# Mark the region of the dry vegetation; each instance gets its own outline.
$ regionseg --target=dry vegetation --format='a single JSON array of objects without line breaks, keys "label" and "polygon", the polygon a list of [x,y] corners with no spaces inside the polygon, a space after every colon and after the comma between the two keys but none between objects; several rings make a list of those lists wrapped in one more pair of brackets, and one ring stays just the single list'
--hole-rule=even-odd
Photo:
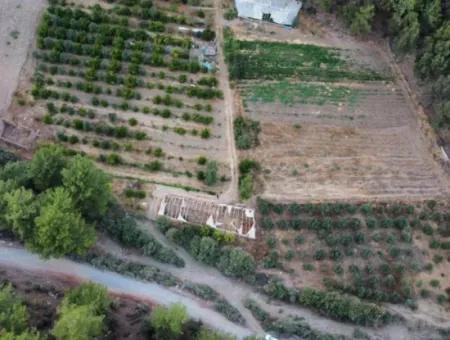
[{"label": "dry vegetation", "polygon": [[[242,24],[236,24],[231,27],[239,33],[227,46],[231,77],[235,79],[244,105],[244,116],[260,123],[261,130],[257,147],[241,152],[241,158],[255,159],[261,166],[260,177],[263,183],[263,197],[282,200],[300,200],[306,202],[311,200],[356,199],[408,199],[445,196],[448,192],[448,178],[432,154],[438,155],[434,140],[428,141],[418,116],[405,89],[390,66],[391,62],[381,48],[343,36],[339,45],[333,38],[325,34],[317,36],[317,46],[314,39],[298,30],[286,32],[279,28],[270,28],[264,24],[252,29],[254,41],[242,35]],[[291,37],[296,35],[309,44],[295,44]],[[277,37],[286,38],[291,44],[276,42]]]}]

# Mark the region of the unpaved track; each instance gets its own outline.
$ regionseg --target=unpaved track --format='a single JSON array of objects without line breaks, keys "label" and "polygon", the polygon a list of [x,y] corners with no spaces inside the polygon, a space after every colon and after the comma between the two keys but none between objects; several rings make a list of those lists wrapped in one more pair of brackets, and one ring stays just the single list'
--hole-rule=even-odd
[{"label": "unpaved track", "polygon": [[[255,291],[254,287],[228,278],[214,268],[202,264],[196,261],[182,248],[173,249],[185,262],[185,268],[178,268],[162,264],[150,258],[137,255],[125,250],[110,240],[103,239],[98,243],[101,248],[123,259],[152,265],[170,273],[182,280],[209,285],[221,294],[235,307],[239,310],[246,320],[248,326],[255,332],[261,333],[261,327],[249,312],[243,305],[243,301],[247,298],[251,298],[258,302],[262,308],[277,318],[292,315],[304,318],[314,329],[328,333],[345,335],[351,337],[355,328],[353,325],[337,322],[321,316],[305,308],[290,305],[276,301],[272,301],[265,296]],[[390,325],[379,329],[359,327],[376,339],[391,340],[426,339],[426,337],[418,336],[412,326],[417,321],[426,321],[434,326],[445,326],[441,321],[407,313],[407,317],[410,324],[408,326],[401,324]],[[174,248],[173,244],[166,239],[152,223],[144,223],[140,225],[142,229],[152,234],[159,241],[167,247]]]},{"label": "unpaved track", "polygon": [[104,285],[112,292],[128,294],[133,296],[147,299],[159,304],[166,305],[173,303],[180,302],[185,305],[190,316],[201,320],[207,324],[222,331],[234,334],[240,338],[251,335],[251,331],[243,327],[236,325],[225,319],[222,315],[203,306],[198,302],[179,292],[171,290],[157,284],[151,283],[143,282],[111,272],[100,270],[90,266],[63,259],[55,259],[46,261],[33,254],[21,248],[11,247],[1,244],[0,247],[0,263],[4,265],[27,270],[36,271],[42,271],[71,276],[77,278],[94,282]]},{"label": "unpaved track", "polygon": [[[31,50],[30,48],[35,38],[35,32],[40,15],[46,4],[46,0],[1,0],[0,3],[0,116],[4,116],[11,103],[12,97],[17,88],[21,71]],[[15,38],[12,32],[16,32]]]},{"label": "unpaved track", "polygon": [[234,118],[234,96],[229,83],[228,70],[224,57],[223,48],[223,15],[222,2],[219,0],[214,0],[215,12],[215,28],[217,40],[218,60],[218,71],[217,75],[219,79],[220,85],[224,95],[224,111],[226,119],[226,138],[228,146],[228,151],[231,174],[231,180],[228,188],[225,192],[221,194],[220,199],[221,203],[232,203],[238,201],[239,197],[237,187],[238,189],[238,170],[237,166],[238,160],[235,144],[233,124]]}]

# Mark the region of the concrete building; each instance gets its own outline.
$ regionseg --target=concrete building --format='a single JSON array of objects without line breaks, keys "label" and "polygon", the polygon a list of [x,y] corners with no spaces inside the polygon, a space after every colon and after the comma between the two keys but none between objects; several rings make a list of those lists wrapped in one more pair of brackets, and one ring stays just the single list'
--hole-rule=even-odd
[{"label": "concrete building", "polygon": [[302,6],[302,2],[298,0],[236,0],[235,2],[239,17],[257,19],[276,23],[288,26],[294,26],[297,22],[299,12]]}]

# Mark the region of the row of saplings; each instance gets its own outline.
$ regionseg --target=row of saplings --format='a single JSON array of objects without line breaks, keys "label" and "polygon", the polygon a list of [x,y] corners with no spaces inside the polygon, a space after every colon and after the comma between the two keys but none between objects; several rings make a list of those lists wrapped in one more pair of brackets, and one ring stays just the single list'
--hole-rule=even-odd
[{"label": "row of saplings", "polygon": [[[68,291],[60,303],[57,312],[57,316],[50,330],[32,328],[30,324],[36,324],[35,320],[30,320],[30,314],[26,305],[10,285],[6,285],[0,288],[0,338],[6,340],[42,340],[51,335],[57,339],[76,340],[101,338],[109,333],[114,333],[114,325],[112,318],[115,312],[115,301],[112,300],[103,286],[91,283],[85,283]],[[149,317],[143,316],[140,321],[142,338],[167,340],[188,339],[204,340],[215,339],[232,340],[233,338],[213,331],[205,327],[198,321],[190,320],[185,307],[179,303],[166,307],[159,306],[154,308]]]},{"label": "row of saplings", "polygon": [[361,325],[378,325],[386,323],[391,319],[391,315],[374,303],[367,303],[353,296],[332,291],[323,291],[310,288],[300,290],[285,287],[281,281],[274,277],[263,283],[257,279],[256,263],[252,255],[240,248],[231,246],[235,243],[234,236],[220,232],[211,228],[191,225],[187,225],[180,228],[163,218],[157,221],[160,229],[170,240],[183,247],[196,259],[201,262],[215,267],[227,276],[242,279],[256,286],[263,292],[276,299],[305,306],[315,310],[322,314],[339,320],[348,321]]}]

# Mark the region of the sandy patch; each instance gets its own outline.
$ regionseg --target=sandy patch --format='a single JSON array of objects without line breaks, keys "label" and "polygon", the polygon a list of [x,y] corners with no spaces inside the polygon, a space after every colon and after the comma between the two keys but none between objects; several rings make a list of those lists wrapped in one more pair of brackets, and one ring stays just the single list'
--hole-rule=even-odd
[{"label": "sandy patch", "polygon": [[34,40],[35,32],[40,14],[46,3],[46,0],[2,0],[0,3],[0,102],[0,115],[3,116],[9,107],[14,93],[17,87],[21,70],[27,59],[32,44]]}]

